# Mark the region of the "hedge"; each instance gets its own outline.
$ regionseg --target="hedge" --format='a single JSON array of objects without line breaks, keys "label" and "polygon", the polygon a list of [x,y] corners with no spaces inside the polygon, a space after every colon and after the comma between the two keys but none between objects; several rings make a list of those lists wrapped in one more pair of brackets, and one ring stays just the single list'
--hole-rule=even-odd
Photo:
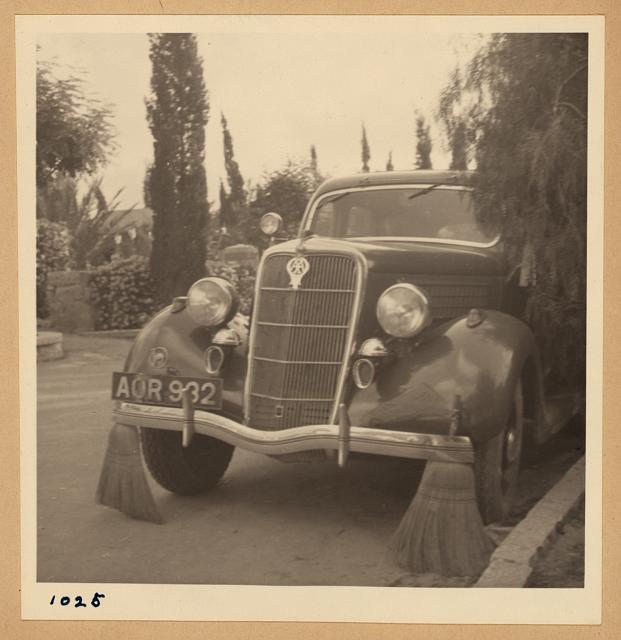
[{"label": "hedge", "polygon": [[72,262],[70,248],[71,237],[66,224],[51,222],[46,219],[39,219],[37,223],[36,250],[36,293],[37,317],[43,318],[47,317],[48,311],[46,301],[47,276],[49,272],[69,269]]},{"label": "hedge", "polygon": [[240,299],[240,303],[239,310],[242,314],[249,315],[251,310],[254,294],[254,289],[256,277],[256,269],[250,265],[246,265],[233,263],[227,263],[216,261],[207,261],[206,266],[208,276],[220,277],[229,281],[235,287]]},{"label": "hedge", "polygon": [[126,259],[114,261],[99,267],[92,271],[89,281],[89,285],[91,300],[95,310],[95,326],[97,330],[138,328],[144,324],[157,309],[153,297],[153,291],[149,274],[149,263],[148,258],[141,256],[133,256]]},{"label": "hedge", "polygon": [[[139,328],[159,309],[154,300],[152,283],[149,274],[149,259],[141,256],[133,256],[126,259],[113,261],[92,271],[89,280],[90,299],[95,310],[95,329],[99,330]],[[240,299],[240,313],[248,315],[251,311],[256,270],[251,266],[231,264],[216,261],[206,263],[207,275],[222,277],[231,282],[238,292]]]}]

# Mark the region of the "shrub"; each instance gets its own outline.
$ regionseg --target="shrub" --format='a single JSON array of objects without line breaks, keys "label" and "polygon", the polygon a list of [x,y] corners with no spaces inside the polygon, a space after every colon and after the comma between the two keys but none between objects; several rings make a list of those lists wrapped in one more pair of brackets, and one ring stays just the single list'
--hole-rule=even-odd
[{"label": "shrub", "polygon": [[38,317],[46,317],[48,313],[46,299],[47,276],[50,271],[61,271],[70,268],[72,262],[70,248],[71,238],[66,225],[49,221],[41,218],[37,223],[36,252],[36,300]]},{"label": "shrub", "polygon": [[96,313],[95,328],[99,330],[137,328],[143,325],[157,309],[153,294],[153,287],[150,279],[148,258],[141,256],[134,256],[123,260],[119,260],[99,267],[92,272],[89,283],[90,294]]},{"label": "shrub", "polygon": [[233,285],[238,293],[240,300],[239,310],[242,314],[249,315],[251,310],[254,294],[254,288],[256,276],[256,271],[253,266],[233,263],[227,263],[215,261],[207,261],[206,265],[207,271],[207,275],[226,279]]},{"label": "shrub", "polygon": [[[149,317],[159,309],[153,294],[153,284],[150,278],[148,257],[133,256],[101,266],[91,272],[89,283],[91,300],[96,312],[95,326],[97,330],[137,328],[145,324]],[[247,265],[228,264],[221,262],[206,262],[207,275],[225,278],[233,284],[240,297],[240,312],[249,315],[254,292],[255,272],[254,267]]]}]

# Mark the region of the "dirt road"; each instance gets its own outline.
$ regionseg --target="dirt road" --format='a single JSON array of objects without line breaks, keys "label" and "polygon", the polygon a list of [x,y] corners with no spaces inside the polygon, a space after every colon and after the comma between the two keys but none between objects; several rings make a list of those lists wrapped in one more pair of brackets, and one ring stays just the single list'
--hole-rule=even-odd
[{"label": "dirt road", "polygon": [[[237,450],[223,481],[212,494],[196,498],[175,497],[154,485],[154,493],[166,521],[163,526],[140,522],[95,504],[94,496],[111,422],[109,392],[111,372],[120,369],[130,341],[120,339],[65,336],[67,358],[38,365],[38,581],[290,585],[367,585],[466,586],[469,579],[448,579],[430,575],[409,577],[391,563],[386,551],[391,536],[414,493],[423,468],[422,463],[378,458],[350,461],[343,471],[330,460],[290,464]],[[571,430],[529,459],[530,468],[522,474],[522,488],[514,518],[519,519],[580,455],[581,435]]]}]

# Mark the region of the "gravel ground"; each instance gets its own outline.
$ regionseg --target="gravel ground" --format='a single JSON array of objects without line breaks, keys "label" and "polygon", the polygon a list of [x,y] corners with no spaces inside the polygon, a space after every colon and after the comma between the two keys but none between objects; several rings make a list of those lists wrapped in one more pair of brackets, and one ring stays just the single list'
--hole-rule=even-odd
[{"label": "gravel ground", "polygon": [[526,586],[531,587],[569,587],[580,588],[584,587],[584,572],[585,544],[584,539],[585,523],[584,496],[570,513],[558,532],[552,538],[541,552]]},{"label": "gravel ground", "polygon": [[[194,499],[175,497],[154,486],[153,490],[167,523],[161,526],[138,522],[95,504],[94,493],[110,426],[110,373],[120,368],[132,341],[115,338],[65,335],[67,358],[38,365],[38,581],[309,585],[350,585],[462,587],[471,585],[475,578],[447,578],[429,574],[409,575],[392,565],[385,549],[415,490],[423,467],[415,461],[365,458],[354,460],[343,470],[325,461],[289,465],[238,450],[228,473],[214,493]],[[584,426],[575,423],[526,457],[515,508],[508,526],[490,532],[498,543],[584,452]],[[557,582],[568,574],[565,569],[539,575],[545,586],[574,586],[573,573],[566,585]],[[581,564],[582,550],[571,546],[577,564]]]}]

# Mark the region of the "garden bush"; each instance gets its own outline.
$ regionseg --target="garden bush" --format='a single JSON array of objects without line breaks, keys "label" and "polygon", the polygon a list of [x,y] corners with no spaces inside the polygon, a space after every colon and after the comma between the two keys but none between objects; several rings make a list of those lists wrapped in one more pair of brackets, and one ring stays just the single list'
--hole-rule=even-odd
[{"label": "garden bush", "polygon": [[36,252],[36,294],[37,316],[41,318],[47,317],[48,313],[46,301],[47,274],[52,271],[62,271],[70,268],[72,263],[70,247],[71,238],[68,229],[65,224],[52,222],[41,218],[37,223]]},{"label": "garden bush", "polygon": [[251,310],[254,294],[254,288],[256,276],[256,270],[253,266],[234,263],[227,263],[216,261],[207,261],[206,266],[208,276],[224,278],[230,282],[235,288],[239,296],[240,302],[239,310],[242,314],[249,315]]},{"label": "garden bush", "polygon": [[97,268],[91,273],[89,284],[91,300],[96,311],[95,328],[99,330],[137,328],[142,326],[157,309],[153,294],[153,288],[149,273],[149,263],[148,258],[141,256],[133,256],[126,259],[114,261]]},{"label": "garden bush", "polygon": [[[96,313],[95,326],[97,330],[140,328],[159,308],[153,297],[153,284],[150,278],[148,257],[134,256],[126,259],[116,261],[99,267],[91,272],[89,282],[90,298]],[[255,270],[252,266],[232,264],[214,261],[206,262],[207,275],[225,278],[234,285],[240,298],[240,312],[248,315],[251,309],[254,290]]]}]

